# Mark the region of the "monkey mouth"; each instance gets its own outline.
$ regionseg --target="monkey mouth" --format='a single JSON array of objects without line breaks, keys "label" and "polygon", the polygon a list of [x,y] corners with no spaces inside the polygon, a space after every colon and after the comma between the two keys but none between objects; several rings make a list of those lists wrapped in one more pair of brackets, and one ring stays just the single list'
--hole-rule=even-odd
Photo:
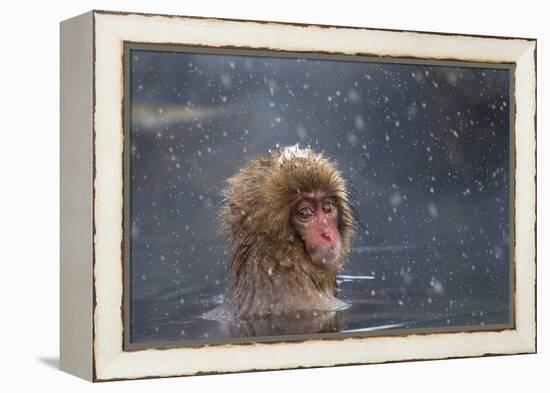
[{"label": "monkey mouth", "polygon": [[310,256],[312,260],[315,264],[325,268],[331,270],[338,267],[342,249],[341,244],[339,242],[328,245],[320,245],[312,246],[309,252]]}]

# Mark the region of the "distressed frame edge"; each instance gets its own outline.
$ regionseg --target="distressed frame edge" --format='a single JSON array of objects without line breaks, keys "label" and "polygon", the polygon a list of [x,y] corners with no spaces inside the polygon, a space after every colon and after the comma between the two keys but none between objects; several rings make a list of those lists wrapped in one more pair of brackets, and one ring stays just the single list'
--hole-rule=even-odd
[{"label": "distressed frame edge", "polygon": [[[187,373],[183,372],[172,372],[167,374],[163,373],[154,373],[142,375],[116,375],[120,370],[116,370],[124,363],[129,360],[125,353],[119,352],[118,355],[110,357],[111,362],[108,364],[104,364],[99,373],[99,377],[94,376],[94,380],[100,381],[107,380],[130,379],[156,377],[168,376],[191,375],[207,373],[238,372],[246,371],[245,369],[216,371],[199,371]],[[517,328],[510,337],[515,340],[516,347],[510,354],[521,353],[531,353],[536,352],[536,311],[532,306],[532,315],[525,316],[524,321],[516,326]],[[439,356],[431,356],[424,358],[414,358],[401,357],[397,360],[391,360],[371,361],[365,360],[358,363],[338,363],[318,365],[291,365],[287,367],[269,368],[261,368],[265,370],[289,368],[333,366],[341,364],[354,364],[377,363],[397,361],[439,359],[443,358],[464,357],[507,354],[501,350],[496,352],[465,354],[454,356],[448,354]],[[533,93],[536,88],[536,40],[526,39],[519,39],[524,41],[524,57],[529,57],[530,60],[524,61],[526,67],[533,66],[534,72],[533,78],[535,84],[525,88],[527,95],[530,99],[533,108],[533,115],[536,121],[536,98]],[[536,285],[536,247],[533,255],[535,264],[529,264],[528,262],[522,263],[522,266],[529,265],[528,267],[534,275],[533,280]],[[532,135],[535,141],[534,147],[536,152],[536,124],[534,121],[531,127],[526,127],[526,132],[528,137]],[[523,236],[532,235],[536,235],[536,211],[535,214],[528,219],[534,224],[532,227],[533,231],[529,231]],[[536,162],[534,162],[533,169],[535,177],[535,182],[529,186],[531,191],[536,185]],[[528,302],[536,302],[536,287],[535,292],[529,297]],[[530,329],[524,328],[526,321],[528,326],[531,321],[533,325]],[[286,26],[290,24],[288,24],[274,22],[271,24]],[[110,13],[98,12],[102,15],[112,15],[115,13]],[[147,350],[142,352],[154,353],[156,351]],[[507,38],[500,37],[495,38],[505,40]],[[438,33],[421,33],[429,35]],[[372,29],[361,29],[369,32]],[[185,17],[185,19],[194,19],[191,17]],[[516,60],[519,64],[519,57],[516,57]],[[536,207],[536,193],[534,202]],[[516,323],[518,320],[518,315],[516,315]],[[517,183],[515,188],[519,189]],[[442,336],[449,336],[449,334],[445,334]],[[392,34],[399,34],[397,31]],[[518,123],[516,118],[516,128]],[[526,308],[524,304],[521,308]],[[94,345],[96,338],[94,335]],[[128,14],[132,16],[137,14]],[[174,18],[172,15],[168,18]],[[250,23],[255,21],[246,21]],[[420,32],[411,32],[415,34]],[[452,35],[454,37],[461,35]],[[517,220],[518,214],[515,215]],[[530,243],[527,247],[531,247]],[[315,340],[310,341],[315,343]],[[466,35],[465,37],[472,37]],[[516,89],[518,85],[516,82]],[[531,167],[526,170],[529,171]],[[529,164],[533,164],[531,161]],[[519,303],[519,300],[515,300]]]},{"label": "distressed frame edge", "polygon": [[161,17],[168,18],[191,19],[208,21],[254,23],[257,24],[280,25],[300,27],[315,27],[327,29],[335,28],[336,29],[349,29],[366,30],[386,32],[430,34],[433,35],[466,37],[511,40],[517,40],[536,41],[537,39],[533,37],[515,37],[492,35],[479,34],[457,33],[420,30],[396,29],[373,27],[368,27],[349,25],[334,25],[317,23],[295,22],[288,22],[267,20],[255,19],[230,18],[216,17],[208,17],[193,15],[176,14],[152,13],[133,11],[117,11],[101,9],[95,9],[92,11],[96,14],[110,15],[131,16]]},{"label": "distressed frame edge", "polygon": [[59,338],[60,369],[64,371],[89,381],[94,381],[93,350],[93,218],[93,90],[93,24],[94,12],[89,12],[64,21],[59,24],[60,64],[60,227],[59,289],[60,293]]},{"label": "distressed frame edge", "polygon": [[516,65],[515,88],[515,144],[514,148],[515,154],[514,193],[515,202],[514,220],[515,234],[514,238],[515,244],[515,314],[516,329],[529,352],[537,353],[537,286],[537,251],[536,247],[537,231],[537,164],[536,160],[537,148],[537,101],[536,94],[537,72],[537,41],[533,40],[526,45],[525,50],[517,60]]}]

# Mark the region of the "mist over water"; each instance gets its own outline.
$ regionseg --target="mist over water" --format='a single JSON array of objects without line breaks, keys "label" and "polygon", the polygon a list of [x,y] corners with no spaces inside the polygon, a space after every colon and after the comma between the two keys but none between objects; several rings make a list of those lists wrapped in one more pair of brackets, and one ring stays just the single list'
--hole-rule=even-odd
[{"label": "mist over water", "polygon": [[[502,324],[510,321],[510,119],[509,70],[470,67],[203,54],[132,50],[130,64],[131,94],[130,157],[131,242],[130,297],[131,342],[155,343],[240,337],[346,331],[372,332],[390,329],[440,328]],[[336,163],[354,194],[354,204],[363,226],[353,238],[353,248],[348,264],[340,276],[338,297],[350,304],[349,308],[329,315],[303,316],[302,321],[236,322],[220,323],[199,318],[222,301],[227,282],[225,270],[230,256],[218,228],[217,212],[226,180],[251,158],[271,149],[298,143],[324,153]]]}]

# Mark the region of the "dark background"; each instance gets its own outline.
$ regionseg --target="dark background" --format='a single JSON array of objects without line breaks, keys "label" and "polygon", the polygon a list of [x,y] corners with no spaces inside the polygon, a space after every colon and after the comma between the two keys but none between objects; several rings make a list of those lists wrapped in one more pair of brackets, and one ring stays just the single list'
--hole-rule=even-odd
[{"label": "dark background", "polygon": [[353,251],[342,282],[339,297],[350,302],[344,330],[374,329],[394,326],[400,328],[475,326],[507,323],[510,319],[510,241],[509,214],[510,70],[468,67],[202,54],[133,50],[130,57],[131,99],[130,155],[131,167],[131,342],[157,342],[218,338],[228,336],[213,323],[199,317],[222,300],[225,289],[225,265],[229,258],[217,228],[217,213],[224,181],[249,159],[278,145],[304,144],[325,153],[335,161],[354,191],[356,208],[364,227],[353,239]]}]

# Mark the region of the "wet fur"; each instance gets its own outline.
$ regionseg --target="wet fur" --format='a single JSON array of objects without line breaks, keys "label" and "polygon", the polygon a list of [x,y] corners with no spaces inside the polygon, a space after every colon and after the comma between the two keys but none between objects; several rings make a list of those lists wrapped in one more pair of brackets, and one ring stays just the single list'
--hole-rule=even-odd
[{"label": "wet fur", "polygon": [[355,222],[345,182],[335,165],[321,154],[306,150],[308,154],[297,156],[285,156],[282,148],[270,154],[253,159],[228,181],[228,186],[224,191],[224,202],[220,212],[222,231],[226,234],[228,244],[231,248],[232,258],[228,266],[230,281],[224,304],[219,308],[218,313],[242,318],[257,317],[269,317],[281,315],[325,312],[345,307],[345,303],[336,298],[336,271],[330,271],[314,266],[291,223],[291,218],[296,205],[305,194],[318,191],[336,199],[339,213],[338,223],[342,244],[342,251],[337,264],[340,270],[349,255],[351,245],[350,241]]}]

